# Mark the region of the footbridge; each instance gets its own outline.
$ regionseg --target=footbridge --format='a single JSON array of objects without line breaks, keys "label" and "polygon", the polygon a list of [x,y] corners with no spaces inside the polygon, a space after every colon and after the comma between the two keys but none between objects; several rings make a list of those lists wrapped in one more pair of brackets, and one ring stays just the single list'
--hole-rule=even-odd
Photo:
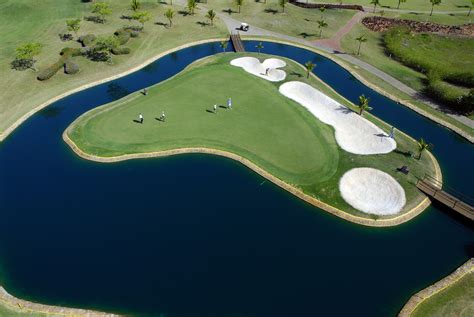
[{"label": "footbridge", "polygon": [[243,44],[239,33],[237,32],[232,32],[230,36],[232,43],[236,52],[245,52],[245,49]]}]

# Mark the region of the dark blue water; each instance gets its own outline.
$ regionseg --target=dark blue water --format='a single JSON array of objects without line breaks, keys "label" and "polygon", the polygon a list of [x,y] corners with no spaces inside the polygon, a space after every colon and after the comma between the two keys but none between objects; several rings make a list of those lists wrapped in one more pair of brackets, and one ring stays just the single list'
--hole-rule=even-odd
[{"label": "dark blue water", "polygon": [[[378,229],[353,225],[304,203],[231,160],[211,156],[193,155],[105,164],[90,162],[77,158],[62,141],[61,134],[72,121],[87,110],[168,78],[195,60],[219,52],[218,44],[203,44],[173,53],[127,77],[80,92],[57,102],[27,121],[0,145],[0,283],[14,295],[40,302],[144,315],[187,317],[208,316],[307,316],[332,315],[394,316],[413,293],[446,275],[474,254],[474,233],[472,224],[435,205],[412,221],[395,228]],[[474,147],[456,135],[365,87],[335,63],[309,51],[284,45],[264,42],[264,52],[291,58],[301,63],[312,60],[317,63],[316,74],[352,102],[362,93],[370,97],[376,115],[415,137],[422,137],[435,144],[435,153],[442,167],[447,184],[460,188],[472,195]],[[247,50],[253,50],[256,43],[246,42]]]}]

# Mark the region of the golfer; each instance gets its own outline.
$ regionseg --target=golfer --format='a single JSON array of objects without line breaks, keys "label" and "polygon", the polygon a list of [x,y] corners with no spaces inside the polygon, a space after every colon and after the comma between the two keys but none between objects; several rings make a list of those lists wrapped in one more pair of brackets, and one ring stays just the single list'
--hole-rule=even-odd
[{"label": "golfer", "polygon": [[162,110],[161,119],[164,123],[166,120],[165,112],[163,111]]},{"label": "golfer", "polygon": [[217,105],[216,104],[213,106],[213,110],[215,114],[217,110]]},{"label": "golfer", "polygon": [[268,76],[269,68],[266,68],[266,70],[265,75]]},{"label": "golfer", "polygon": [[232,109],[232,99],[230,98],[228,98],[227,105],[228,105],[228,109]]},{"label": "golfer", "polygon": [[139,120],[141,124],[143,124],[144,118],[142,114],[140,112],[139,116]]},{"label": "golfer", "polygon": [[145,95],[147,95],[147,90],[145,87],[143,90],[143,95],[147,96]]}]

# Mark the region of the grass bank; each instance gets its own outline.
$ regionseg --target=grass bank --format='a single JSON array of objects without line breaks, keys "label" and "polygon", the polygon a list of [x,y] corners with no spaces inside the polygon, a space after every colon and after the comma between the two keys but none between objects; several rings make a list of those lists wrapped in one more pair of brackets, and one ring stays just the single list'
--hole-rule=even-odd
[{"label": "grass bank", "polygon": [[[173,78],[150,89],[147,96],[136,93],[115,102],[90,111],[79,118],[67,129],[67,135],[81,151],[87,154],[104,158],[130,154],[155,152],[190,147],[211,148],[236,154],[248,160],[277,178],[313,197],[356,216],[372,219],[384,218],[364,214],[351,207],[341,198],[338,187],[339,178],[349,169],[357,167],[371,167],[382,170],[392,175],[406,191],[407,201],[403,214],[419,204],[425,198],[415,187],[416,177],[428,173],[433,174],[435,167],[427,154],[419,161],[404,154],[409,151],[416,152],[416,145],[414,141],[401,133],[397,134],[397,151],[383,155],[355,155],[341,150],[336,143],[333,129],[318,120],[302,107],[278,93],[278,88],[282,83],[271,83],[251,75],[229,63],[238,54],[220,54],[194,64]],[[315,77],[306,78],[304,69],[294,62],[287,60],[287,81],[297,80],[309,83],[341,103],[355,110],[355,107]],[[216,114],[212,113],[212,106],[217,103],[223,106],[230,95],[233,99],[234,109],[228,110],[219,107]],[[412,171],[409,175],[402,175],[394,170],[401,165],[409,165]],[[366,117],[387,131],[391,128],[368,113]],[[146,119],[144,125],[134,122],[140,112]],[[162,111],[166,113],[166,122],[157,121]]]}]

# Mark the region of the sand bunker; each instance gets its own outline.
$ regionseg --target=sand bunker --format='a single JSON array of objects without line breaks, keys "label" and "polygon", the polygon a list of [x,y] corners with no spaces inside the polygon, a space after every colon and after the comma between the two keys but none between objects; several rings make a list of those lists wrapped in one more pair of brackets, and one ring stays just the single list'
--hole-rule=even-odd
[{"label": "sand bunker", "polygon": [[399,183],[392,177],[388,174],[379,170],[371,168],[354,168],[344,174],[339,183],[339,187],[341,195],[346,202],[355,208],[366,213],[378,215],[392,215],[400,212],[406,202],[405,192]]},{"label": "sand bunker", "polygon": [[[283,81],[286,77],[286,72],[276,68],[281,68],[286,66],[285,62],[279,59],[274,58],[266,59],[262,64],[257,58],[251,57],[241,57],[243,58],[238,58],[231,61],[231,65],[241,67],[246,71],[252,74],[267,80],[274,82]],[[265,72],[268,68],[268,73]]]},{"label": "sand bunker", "polygon": [[318,90],[305,83],[293,81],[282,84],[279,89],[280,93],[293,100],[299,103],[306,108],[321,121],[334,127],[336,140],[341,148],[351,153],[364,155],[388,153],[396,148],[396,142],[392,139],[381,129],[374,124],[327,96]]}]

